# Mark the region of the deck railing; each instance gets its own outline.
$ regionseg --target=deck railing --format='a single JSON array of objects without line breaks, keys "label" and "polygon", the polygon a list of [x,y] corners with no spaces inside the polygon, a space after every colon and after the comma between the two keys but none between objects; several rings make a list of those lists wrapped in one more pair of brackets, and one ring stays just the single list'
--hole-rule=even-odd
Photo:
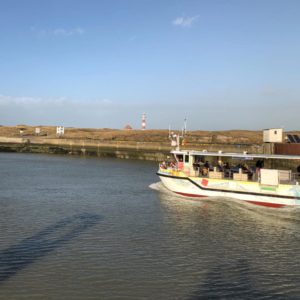
[{"label": "deck railing", "polygon": [[[221,171],[219,171],[215,168],[207,170],[193,167],[194,168],[188,168],[178,169],[177,165],[169,165],[165,164],[160,166],[161,168],[169,170],[180,171],[187,176],[216,179],[225,179],[235,181],[241,181],[260,182],[261,180],[259,171],[255,172],[256,171],[244,171],[239,168],[228,169]],[[279,178],[279,184],[300,185],[300,173],[296,172],[295,173],[289,172],[287,176],[282,176],[282,178]]]}]

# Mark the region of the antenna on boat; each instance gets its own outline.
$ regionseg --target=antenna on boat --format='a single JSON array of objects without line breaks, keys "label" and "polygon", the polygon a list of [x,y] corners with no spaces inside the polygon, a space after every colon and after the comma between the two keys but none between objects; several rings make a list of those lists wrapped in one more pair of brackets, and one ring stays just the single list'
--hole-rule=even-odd
[{"label": "antenna on boat", "polygon": [[186,135],[187,129],[187,119],[185,116],[184,122],[184,126],[182,131],[182,135],[184,138],[185,133]]}]

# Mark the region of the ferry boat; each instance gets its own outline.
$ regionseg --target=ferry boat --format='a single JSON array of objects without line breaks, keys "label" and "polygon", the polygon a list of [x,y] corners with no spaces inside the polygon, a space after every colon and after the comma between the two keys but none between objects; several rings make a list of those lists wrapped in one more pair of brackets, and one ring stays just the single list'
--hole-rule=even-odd
[{"label": "ferry boat", "polygon": [[[178,149],[171,151],[172,158],[160,164],[157,174],[165,187],[174,193],[189,197],[205,197],[216,196],[229,197],[259,205],[271,207],[282,207],[287,206],[300,207],[300,166],[296,166],[300,163],[300,155],[277,155],[238,153],[223,153],[222,151],[214,152],[186,150],[182,150]],[[280,168],[275,166],[290,166],[294,164],[296,168]]]}]

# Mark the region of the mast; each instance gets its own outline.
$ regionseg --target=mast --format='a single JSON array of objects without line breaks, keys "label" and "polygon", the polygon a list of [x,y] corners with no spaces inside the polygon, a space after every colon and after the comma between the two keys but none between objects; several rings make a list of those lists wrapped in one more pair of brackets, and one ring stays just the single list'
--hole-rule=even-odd
[{"label": "mast", "polygon": [[181,131],[181,135],[180,132],[180,131],[177,133],[171,132],[171,128],[169,124],[169,138],[171,141],[171,145],[173,148],[174,146],[176,151],[180,151],[180,139],[183,139],[185,137],[187,130],[187,118],[185,117],[184,121],[184,125]]}]

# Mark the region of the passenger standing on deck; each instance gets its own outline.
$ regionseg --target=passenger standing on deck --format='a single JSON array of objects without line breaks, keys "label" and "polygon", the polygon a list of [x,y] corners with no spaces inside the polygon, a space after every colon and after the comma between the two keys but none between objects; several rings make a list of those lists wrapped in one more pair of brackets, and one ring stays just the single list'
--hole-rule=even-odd
[{"label": "passenger standing on deck", "polygon": [[259,181],[260,179],[260,169],[263,168],[264,164],[265,163],[261,160],[258,160],[256,163],[256,176]]},{"label": "passenger standing on deck", "polygon": [[218,166],[218,171],[223,172],[224,168],[224,165],[221,159],[218,161],[218,165],[217,168]]},{"label": "passenger standing on deck", "polygon": [[203,176],[207,176],[209,171],[209,166],[210,168],[209,163],[207,160],[204,165],[204,167],[202,171]]}]

